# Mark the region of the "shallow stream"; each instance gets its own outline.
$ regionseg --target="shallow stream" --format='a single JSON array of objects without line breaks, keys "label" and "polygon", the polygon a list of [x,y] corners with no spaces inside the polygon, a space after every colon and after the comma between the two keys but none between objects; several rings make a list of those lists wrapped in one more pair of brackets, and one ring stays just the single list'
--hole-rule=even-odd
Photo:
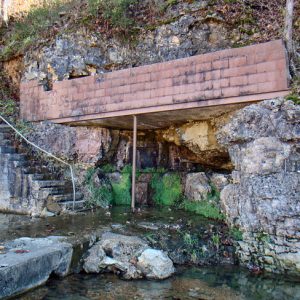
[{"label": "shallow stream", "polygon": [[108,274],[98,275],[87,275],[79,274],[70,276],[62,280],[56,279],[51,279],[46,285],[39,288],[16,299],[25,300],[53,300],[57,299],[70,300],[78,300],[141,299],[145,300],[160,299],[168,299],[177,300],[181,299],[226,300],[295,300],[300,299],[300,283],[289,281],[285,281],[284,278],[277,276],[257,276],[251,275],[248,271],[238,267],[226,266],[227,267],[184,268],[178,270],[178,274],[169,279],[162,281],[148,281],[144,280],[128,281],[122,280],[113,275]]},{"label": "shallow stream", "polygon": [[[257,275],[250,274],[247,269],[231,265],[217,267],[213,266],[199,267],[185,266],[177,267],[177,272],[173,277],[163,281],[152,281],[144,280],[128,281],[122,280],[111,274],[92,275],[80,274],[71,275],[63,279],[51,278],[45,285],[15,299],[30,300],[47,300],[62,299],[66,300],[137,299],[181,299],[230,300],[240,299],[253,300],[294,300],[300,299],[300,282],[294,279],[267,274]],[[223,232],[220,239],[227,238],[226,227],[220,222],[209,220],[183,212],[166,209],[147,209],[133,215],[127,208],[113,208],[110,213],[99,210],[78,215],[67,215],[44,219],[33,219],[27,216],[0,214],[0,243],[9,240],[24,236],[39,237],[54,235],[64,235],[77,242],[85,236],[89,236],[95,232],[106,230],[115,231],[125,234],[136,234],[145,238],[150,234],[153,238],[159,234],[163,236],[167,235],[174,245],[168,245],[169,249],[175,249],[179,247],[178,243],[173,239],[182,233],[198,234],[200,244],[204,239],[209,250],[209,254],[216,258],[218,251],[211,255],[211,251],[214,247],[211,243],[211,235]],[[160,240],[163,245],[164,240]]]}]

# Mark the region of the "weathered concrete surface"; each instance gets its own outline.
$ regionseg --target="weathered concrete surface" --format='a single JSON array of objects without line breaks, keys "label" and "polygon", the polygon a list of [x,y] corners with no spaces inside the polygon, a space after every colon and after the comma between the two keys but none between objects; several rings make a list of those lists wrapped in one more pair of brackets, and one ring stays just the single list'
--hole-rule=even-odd
[{"label": "weathered concrete surface", "polygon": [[228,148],[235,169],[232,174],[233,183],[225,187],[221,193],[221,203],[229,224],[239,226],[244,233],[244,241],[239,243],[240,247],[239,251],[241,262],[255,264],[269,271],[295,274],[299,275],[300,269],[299,257],[300,249],[300,208],[299,204],[300,198],[300,158],[299,154],[300,144],[300,106],[279,98],[249,106],[236,113],[228,124],[221,129],[218,135],[219,142]]},{"label": "weathered concrete surface", "polygon": [[159,250],[150,249],[147,243],[137,236],[127,236],[108,232],[103,234],[99,241],[88,251],[88,254],[84,261],[83,269],[88,273],[112,272],[117,274],[126,279],[136,279],[145,277],[151,279],[163,279],[172,275],[175,271],[173,263],[167,255],[167,254]]},{"label": "weathered concrete surface", "polygon": [[[77,125],[81,125],[88,121],[91,125],[96,123],[117,128],[128,128],[128,122],[121,119],[122,116],[131,116],[137,114],[152,114],[169,111],[180,110],[179,116],[185,115],[185,109],[246,103],[288,94],[288,79],[286,57],[283,42],[278,40],[266,43],[220,51],[197,56],[134,68],[129,68],[118,71],[58,82],[54,82],[52,90],[47,92],[37,81],[22,82],[20,88],[20,107],[21,117],[28,121],[36,121],[51,120],[56,123],[73,123]],[[148,129],[165,127],[165,125],[155,121],[148,124]],[[56,60],[56,64],[63,65],[66,59],[64,56],[60,58],[61,64]],[[175,122],[183,119],[175,117]],[[76,56],[75,62],[79,61]],[[189,120],[188,115],[185,120]]]},{"label": "weathered concrete surface", "polygon": [[4,298],[19,294],[45,283],[51,274],[54,274],[58,276],[65,276],[68,274],[71,262],[73,250],[72,245],[62,241],[62,237],[50,237],[46,238],[20,238],[5,244],[4,247],[5,254],[0,254],[0,298]]}]

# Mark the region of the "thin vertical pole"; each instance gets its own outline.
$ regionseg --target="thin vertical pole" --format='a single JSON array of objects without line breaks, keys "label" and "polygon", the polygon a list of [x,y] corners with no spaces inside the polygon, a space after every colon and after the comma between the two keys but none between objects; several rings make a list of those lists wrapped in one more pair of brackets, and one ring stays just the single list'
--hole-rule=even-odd
[{"label": "thin vertical pole", "polygon": [[132,163],[132,192],[131,207],[134,212],[135,209],[135,200],[136,182],[136,166],[137,142],[137,118],[134,114],[133,119],[133,144]]}]

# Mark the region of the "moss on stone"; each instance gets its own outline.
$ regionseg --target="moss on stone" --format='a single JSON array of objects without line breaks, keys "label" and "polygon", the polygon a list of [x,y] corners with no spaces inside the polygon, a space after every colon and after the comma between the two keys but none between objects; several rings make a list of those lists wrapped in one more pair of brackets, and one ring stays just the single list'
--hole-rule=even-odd
[{"label": "moss on stone", "polygon": [[131,201],[131,176],[132,168],[130,165],[126,165],[121,172],[120,180],[115,182],[111,182],[112,187],[113,203],[113,204],[118,205],[130,205]]},{"label": "moss on stone", "polygon": [[151,180],[150,185],[154,192],[153,199],[156,204],[170,206],[175,204],[179,201],[182,194],[182,188],[181,181],[180,177],[178,173],[167,173],[163,175],[160,173],[154,173]]},{"label": "moss on stone", "polygon": [[191,201],[188,199],[183,199],[183,201],[180,206],[182,208],[187,211],[196,213],[197,214],[201,215],[207,218],[219,220],[224,220],[224,215],[220,212],[219,205],[220,197],[220,193],[216,188],[215,186],[211,184],[211,192],[208,194],[206,199],[201,201]]},{"label": "moss on stone", "polygon": [[224,219],[224,217],[215,203],[205,200],[204,201],[194,202],[187,200],[186,199],[183,203],[183,208],[187,211],[195,213],[204,216],[204,217],[213,219],[222,220]]}]

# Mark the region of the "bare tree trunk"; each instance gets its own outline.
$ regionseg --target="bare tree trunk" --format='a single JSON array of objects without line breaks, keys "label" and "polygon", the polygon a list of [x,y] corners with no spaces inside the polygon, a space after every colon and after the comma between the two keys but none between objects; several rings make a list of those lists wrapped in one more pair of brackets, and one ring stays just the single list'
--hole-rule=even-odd
[{"label": "bare tree trunk", "polygon": [[6,24],[8,21],[9,16],[8,15],[9,3],[10,5],[9,0],[0,0],[1,1],[0,4],[0,15],[1,23],[3,20]]},{"label": "bare tree trunk", "polygon": [[290,65],[291,72],[294,73],[295,70],[293,61],[294,55],[293,33],[293,16],[294,4],[294,0],[287,0],[286,3],[285,25],[283,36],[284,34],[284,39],[286,46],[288,54]]},{"label": "bare tree trunk", "polygon": [[294,4],[294,0],[287,0],[286,5],[285,25],[284,32],[284,38],[286,43],[287,49],[289,53],[293,50],[293,16]]}]

